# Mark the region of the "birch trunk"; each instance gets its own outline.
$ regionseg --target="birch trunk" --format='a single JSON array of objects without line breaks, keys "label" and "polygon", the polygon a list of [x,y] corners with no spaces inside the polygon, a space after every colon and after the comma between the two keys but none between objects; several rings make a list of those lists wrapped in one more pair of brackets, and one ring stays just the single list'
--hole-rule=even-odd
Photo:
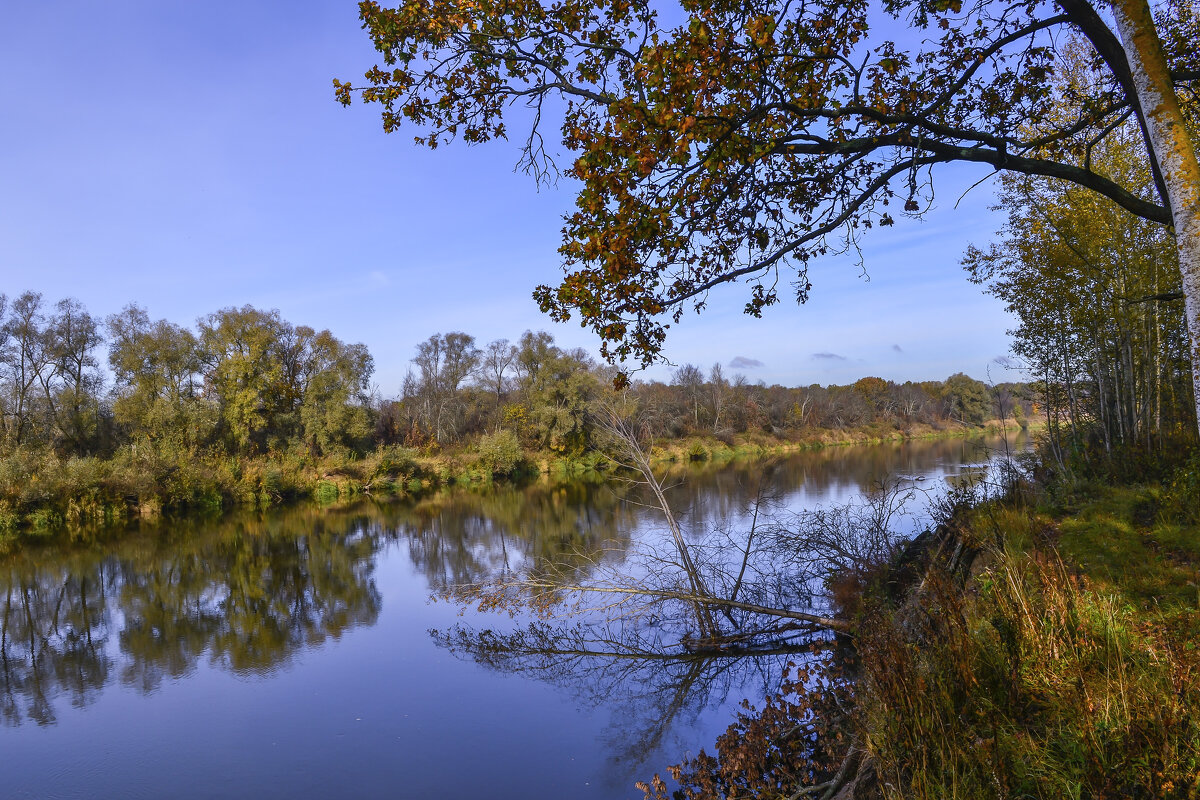
[{"label": "birch trunk", "polygon": [[1184,297],[1186,323],[1189,334],[1194,400],[1200,427],[1200,169],[1194,144],[1189,137],[1173,86],[1163,50],[1147,0],[1113,0],[1111,6],[1120,38],[1129,63],[1137,95],[1136,100],[1143,112],[1152,157],[1161,169],[1171,209]]}]

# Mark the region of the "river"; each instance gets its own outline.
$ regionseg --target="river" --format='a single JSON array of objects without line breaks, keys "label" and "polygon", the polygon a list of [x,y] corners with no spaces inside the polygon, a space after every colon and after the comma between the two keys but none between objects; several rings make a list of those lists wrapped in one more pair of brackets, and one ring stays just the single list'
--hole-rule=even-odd
[{"label": "river", "polygon": [[[633,783],[713,743],[745,698],[759,699],[783,669],[783,657],[649,666],[574,661],[513,664],[455,644],[455,629],[513,631],[525,620],[429,601],[433,591],[547,563],[568,564],[581,580],[599,566],[620,568],[626,548],[661,529],[661,514],[631,501],[628,483],[584,482],[446,492],[420,501],[232,514],[217,520],[146,524],[113,540],[31,548],[0,561],[0,798],[530,798],[639,798]],[[670,501],[689,536],[741,518],[764,482],[792,509],[850,501],[886,475],[904,476],[922,487],[939,487],[978,470],[1000,444],[954,439],[829,448],[769,460],[681,470],[671,476]]]}]

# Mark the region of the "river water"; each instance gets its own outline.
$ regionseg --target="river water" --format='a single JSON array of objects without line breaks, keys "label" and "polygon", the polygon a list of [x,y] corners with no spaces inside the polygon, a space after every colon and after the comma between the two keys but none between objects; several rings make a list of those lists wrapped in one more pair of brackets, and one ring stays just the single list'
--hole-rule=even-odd
[{"label": "river water", "polygon": [[[711,744],[733,718],[743,697],[758,701],[782,670],[782,658],[648,664],[597,659],[511,663],[456,644],[451,630],[513,630],[525,621],[429,600],[438,589],[549,563],[573,565],[580,580],[599,565],[619,567],[626,547],[661,530],[661,514],[633,501],[625,482],[582,482],[446,492],[417,502],[235,514],[215,520],[146,525],[115,540],[31,549],[0,561],[0,798],[624,798],[641,796],[632,784]],[[682,470],[671,477],[670,501],[689,536],[740,518],[765,483],[785,505],[797,509],[850,501],[886,476],[902,476],[934,489],[973,473],[994,454],[999,442],[943,440],[822,449],[766,461]]]}]

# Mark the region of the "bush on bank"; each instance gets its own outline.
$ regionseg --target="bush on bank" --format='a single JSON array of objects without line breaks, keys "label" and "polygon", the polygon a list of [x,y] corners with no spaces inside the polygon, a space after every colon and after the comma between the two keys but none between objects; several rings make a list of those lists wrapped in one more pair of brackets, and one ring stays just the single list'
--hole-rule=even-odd
[{"label": "bush on bank", "polygon": [[[17,448],[0,457],[0,551],[11,548],[22,538],[40,538],[71,529],[122,524],[132,519],[167,513],[213,513],[236,506],[265,508],[308,498],[326,505],[364,495],[381,496],[418,494],[451,485],[487,485],[494,481],[528,480],[543,475],[558,480],[601,474],[615,466],[598,450],[569,455],[524,449],[515,433],[502,428],[461,447],[450,449],[384,445],[363,456],[343,449],[316,458],[302,448],[272,452],[259,456],[233,456],[220,451],[168,451],[143,445],[124,447],[108,458],[59,456],[47,448]],[[828,432],[820,438],[784,439],[762,434],[735,437],[693,437],[661,440],[653,449],[653,459],[660,464],[715,463],[839,444],[878,442],[873,429]],[[927,430],[923,428],[908,431],[913,437],[965,435],[966,429]],[[906,432],[893,431],[889,438],[903,438]]]}]

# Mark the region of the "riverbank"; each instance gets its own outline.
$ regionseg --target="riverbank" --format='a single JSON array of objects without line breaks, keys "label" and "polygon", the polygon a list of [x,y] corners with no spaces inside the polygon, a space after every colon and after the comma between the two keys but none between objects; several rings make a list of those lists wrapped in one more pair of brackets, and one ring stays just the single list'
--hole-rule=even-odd
[{"label": "riverbank", "polygon": [[[1200,796],[1200,456],[1195,456],[1164,483],[1123,486],[1097,481],[1043,489],[1027,486],[1007,498],[976,503],[963,495],[942,506],[940,526],[879,575],[849,612],[857,626],[847,674],[835,667],[818,681],[811,672],[790,686],[790,696],[769,700],[761,713],[744,716],[718,744],[717,758],[701,757],[684,765],[679,775],[690,799],[724,796],[732,786],[744,789],[747,796],[765,796],[754,787],[785,786],[784,795],[838,798],[1074,798],[1195,798]],[[821,732],[815,750],[810,733]]]},{"label": "riverbank", "polygon": [[963,514],[953,538],[972,556],[959,564],[939,563],[909,605],[872,628],[862,660],[863,743],[873,756],[880,785],[896,787],[895,797],[947,797],[952,791],[967,797],[1197,797],[1200,791],[1200,528],[1196,525],[1200,494],[1161,486],[1114,487],[1095,484],[1081,487],[1051,509],[991,502]]},{"label": "riverbank", "polygon": [[[60,458],[48,451],[18,450],[0,460],[0,552],[11,550],[23,542],[75,534],[88,529],[120,527],[136,520],[152,520],[162,515],[213,515],[232,508],[269,508],[312,499],[323,505],[366,497],[418,497],[452,486],[468,486],[484,491],[494,484],[548,480],[602,479],[614,466],[602,453],[594,451],[575,456],[522,450],[515,438],[500,432],[458,449],[430,452],[395,446],[381,448],[363,457],[317,458],[295,453],[278,453],[252,458],[237,458],[211,453],[172,458],[150,450],[128,448],[109,458]],[[879,426],[840,430],[811,430],[788,440],[764,433],[735,437],[692,437],[657,442],[651,452],[653,463],[663,466],[705,463],[721,464],[736,460],[765,458],[824,447],[871,444],[908,439],[933,439],[996,435],[1004,431],[996,421],[985,426],[912,426],[900,429]],[[1020,430],[1010,422],[1009,434]]]},{"label": "riverbank", "polygon": [[878,425],[841,429],[806,429],[789,438],[774,437],[767,434],[751,435],[728,441],[715,437],[693,437],[657,442],[650,452],[652,462],[657,464],[693,461],[725,461],[741,457],[758,457],[831,447],[883,444],[889,442],[936,439],[970,438],[989,436],[1014,436],[1041,430],[1045,424],[1018,424],[1011,421],[990,420],[982,425],[949,424],[938,426],[915,424],[900,428],[886,425]]}]

